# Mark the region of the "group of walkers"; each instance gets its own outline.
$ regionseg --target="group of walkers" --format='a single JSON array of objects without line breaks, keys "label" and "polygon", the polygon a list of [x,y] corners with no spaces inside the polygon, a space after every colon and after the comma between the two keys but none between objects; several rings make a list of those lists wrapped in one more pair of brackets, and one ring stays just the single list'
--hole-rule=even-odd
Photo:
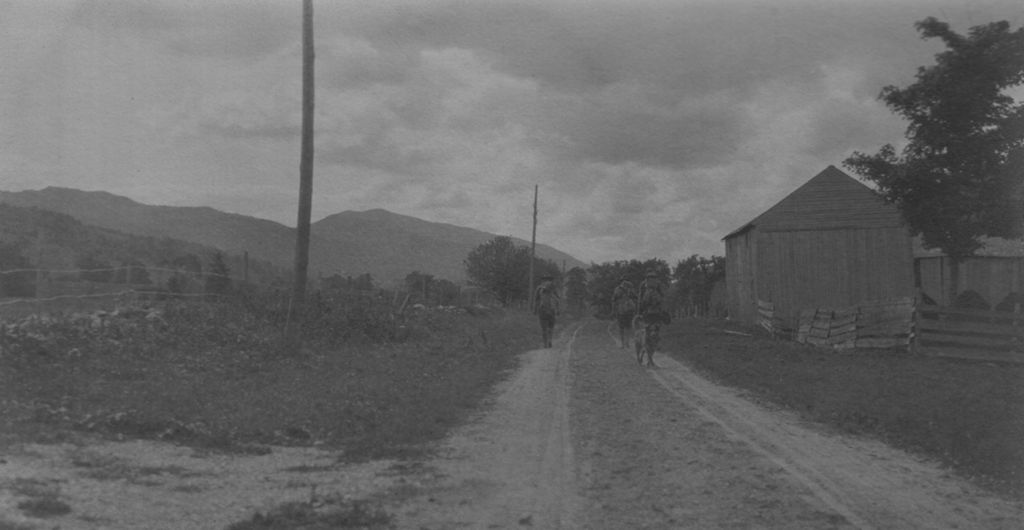
[{"label": "group of walkers", "polygon": [[618,325],[620,337],[620,346],[624,348],[628,345],[630,331],[637,333],[634,341],[643,341],[637,344],[638,362],[643,349],[647,352],[649,364],[654,364],[650,357],[656,349],[660,338],[660,325],[669,323],[669,316],[664,306],[665,291],[655,271],[648,271],[637,289],[626,276],[621,276],[617,285],[613,291],[611,303],[615,319]]},{"label": "group of walkers", "polygon": [[[620,277],[611,297],[611,306],[620,331],[620,345],[624,348],[628,344],[630,331],[636,327],[642,331],[643,347],[652,355],[658,344],[661,324],[667,324],[669,319],[664,307],[665,290],[655,271],[648,271],[637,289],[625,275]],[[552,348],[552,336],[556,318],[560,309],[560,299],[553,282],[554,276],[544,276],[534,295],[532,310],[539,317],[544,348]]]}]

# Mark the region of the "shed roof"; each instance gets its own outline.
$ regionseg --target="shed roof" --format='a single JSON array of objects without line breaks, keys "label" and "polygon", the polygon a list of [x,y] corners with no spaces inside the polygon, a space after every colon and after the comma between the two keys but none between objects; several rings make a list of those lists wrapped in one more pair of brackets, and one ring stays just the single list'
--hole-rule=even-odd
[{"label": "shed roof", "polygon": [[832,164],[757,217],[722,238],[727,239],[755,228],[762,230],[822,230],[846,228],[887,228],[903,226],[902,218],[897,208],[887,203],[874,191],[835,167]]}]

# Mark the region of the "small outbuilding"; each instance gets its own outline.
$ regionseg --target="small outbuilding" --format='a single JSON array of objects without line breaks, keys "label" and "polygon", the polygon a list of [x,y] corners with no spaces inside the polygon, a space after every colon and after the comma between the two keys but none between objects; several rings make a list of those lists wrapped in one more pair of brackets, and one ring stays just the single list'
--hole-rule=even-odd
[{"label": "small outbuilding", "polygon": [[724,237],[726,249],[726,291],[730,316],[737,321],[754,324],[758,321],[758,302],[772,304],[777,325],[789,330],[796,330],[801,310],[850,307],[864,303],[914,296],[914,260],[911,237],[896,207],[887,203],[870,188],[833,166],[829,166],[769,209]]}]

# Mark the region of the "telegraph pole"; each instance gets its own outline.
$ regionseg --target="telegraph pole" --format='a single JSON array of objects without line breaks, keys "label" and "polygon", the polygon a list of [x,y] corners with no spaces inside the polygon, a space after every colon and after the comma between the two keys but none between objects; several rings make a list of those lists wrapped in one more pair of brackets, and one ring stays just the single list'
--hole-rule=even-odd
[{"label": "telegraph pole", "polygon": [[531,312],[533,310],[534,298],[534,267],[535,255],[536,237],[537,215],[537,207],[538,191],[539,185],[535,185],[535,191],[533,207],[533,220],[531,246],[531,250],[529,268],[529,289],[528,300]]},{"label": "telegraph pole", "polygon": [[294,285],[285,336],[289,346],[298,346],[301,339],[298,331],[302,319],[308,273],[313,171],[314,72],[313,15],[312,0],[303,0],[303,27],[302,49],[303,53],[302,72],[302,114],[299,199],[294,269]]}]

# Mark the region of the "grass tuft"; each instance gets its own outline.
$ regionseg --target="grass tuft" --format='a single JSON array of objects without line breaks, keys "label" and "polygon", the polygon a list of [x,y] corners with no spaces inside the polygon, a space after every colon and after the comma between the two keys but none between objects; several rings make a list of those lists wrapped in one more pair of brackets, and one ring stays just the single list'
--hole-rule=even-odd
[{"label": "grass tuft", "polygon": [[28,516],[38,518],[45,518],[62,516],[71,512],[71,507],[65,503],[54,497],[47,496],[38,498],[29,499],[18,503],[17,507]]},{"label": "grass tuft", "polygon": [[287,530],[291,529],[314,530],[324,530],[346,528],[357,528],[370,530],[390,528],[391,516],[378,506],[370,507],[364,503],[354,503],[342,506],[335,506],[325,510],[317,510],[311,502],[293,502],[283,504],[265,514],[257,513],[248,520],[229,525],[226,530]]}]

